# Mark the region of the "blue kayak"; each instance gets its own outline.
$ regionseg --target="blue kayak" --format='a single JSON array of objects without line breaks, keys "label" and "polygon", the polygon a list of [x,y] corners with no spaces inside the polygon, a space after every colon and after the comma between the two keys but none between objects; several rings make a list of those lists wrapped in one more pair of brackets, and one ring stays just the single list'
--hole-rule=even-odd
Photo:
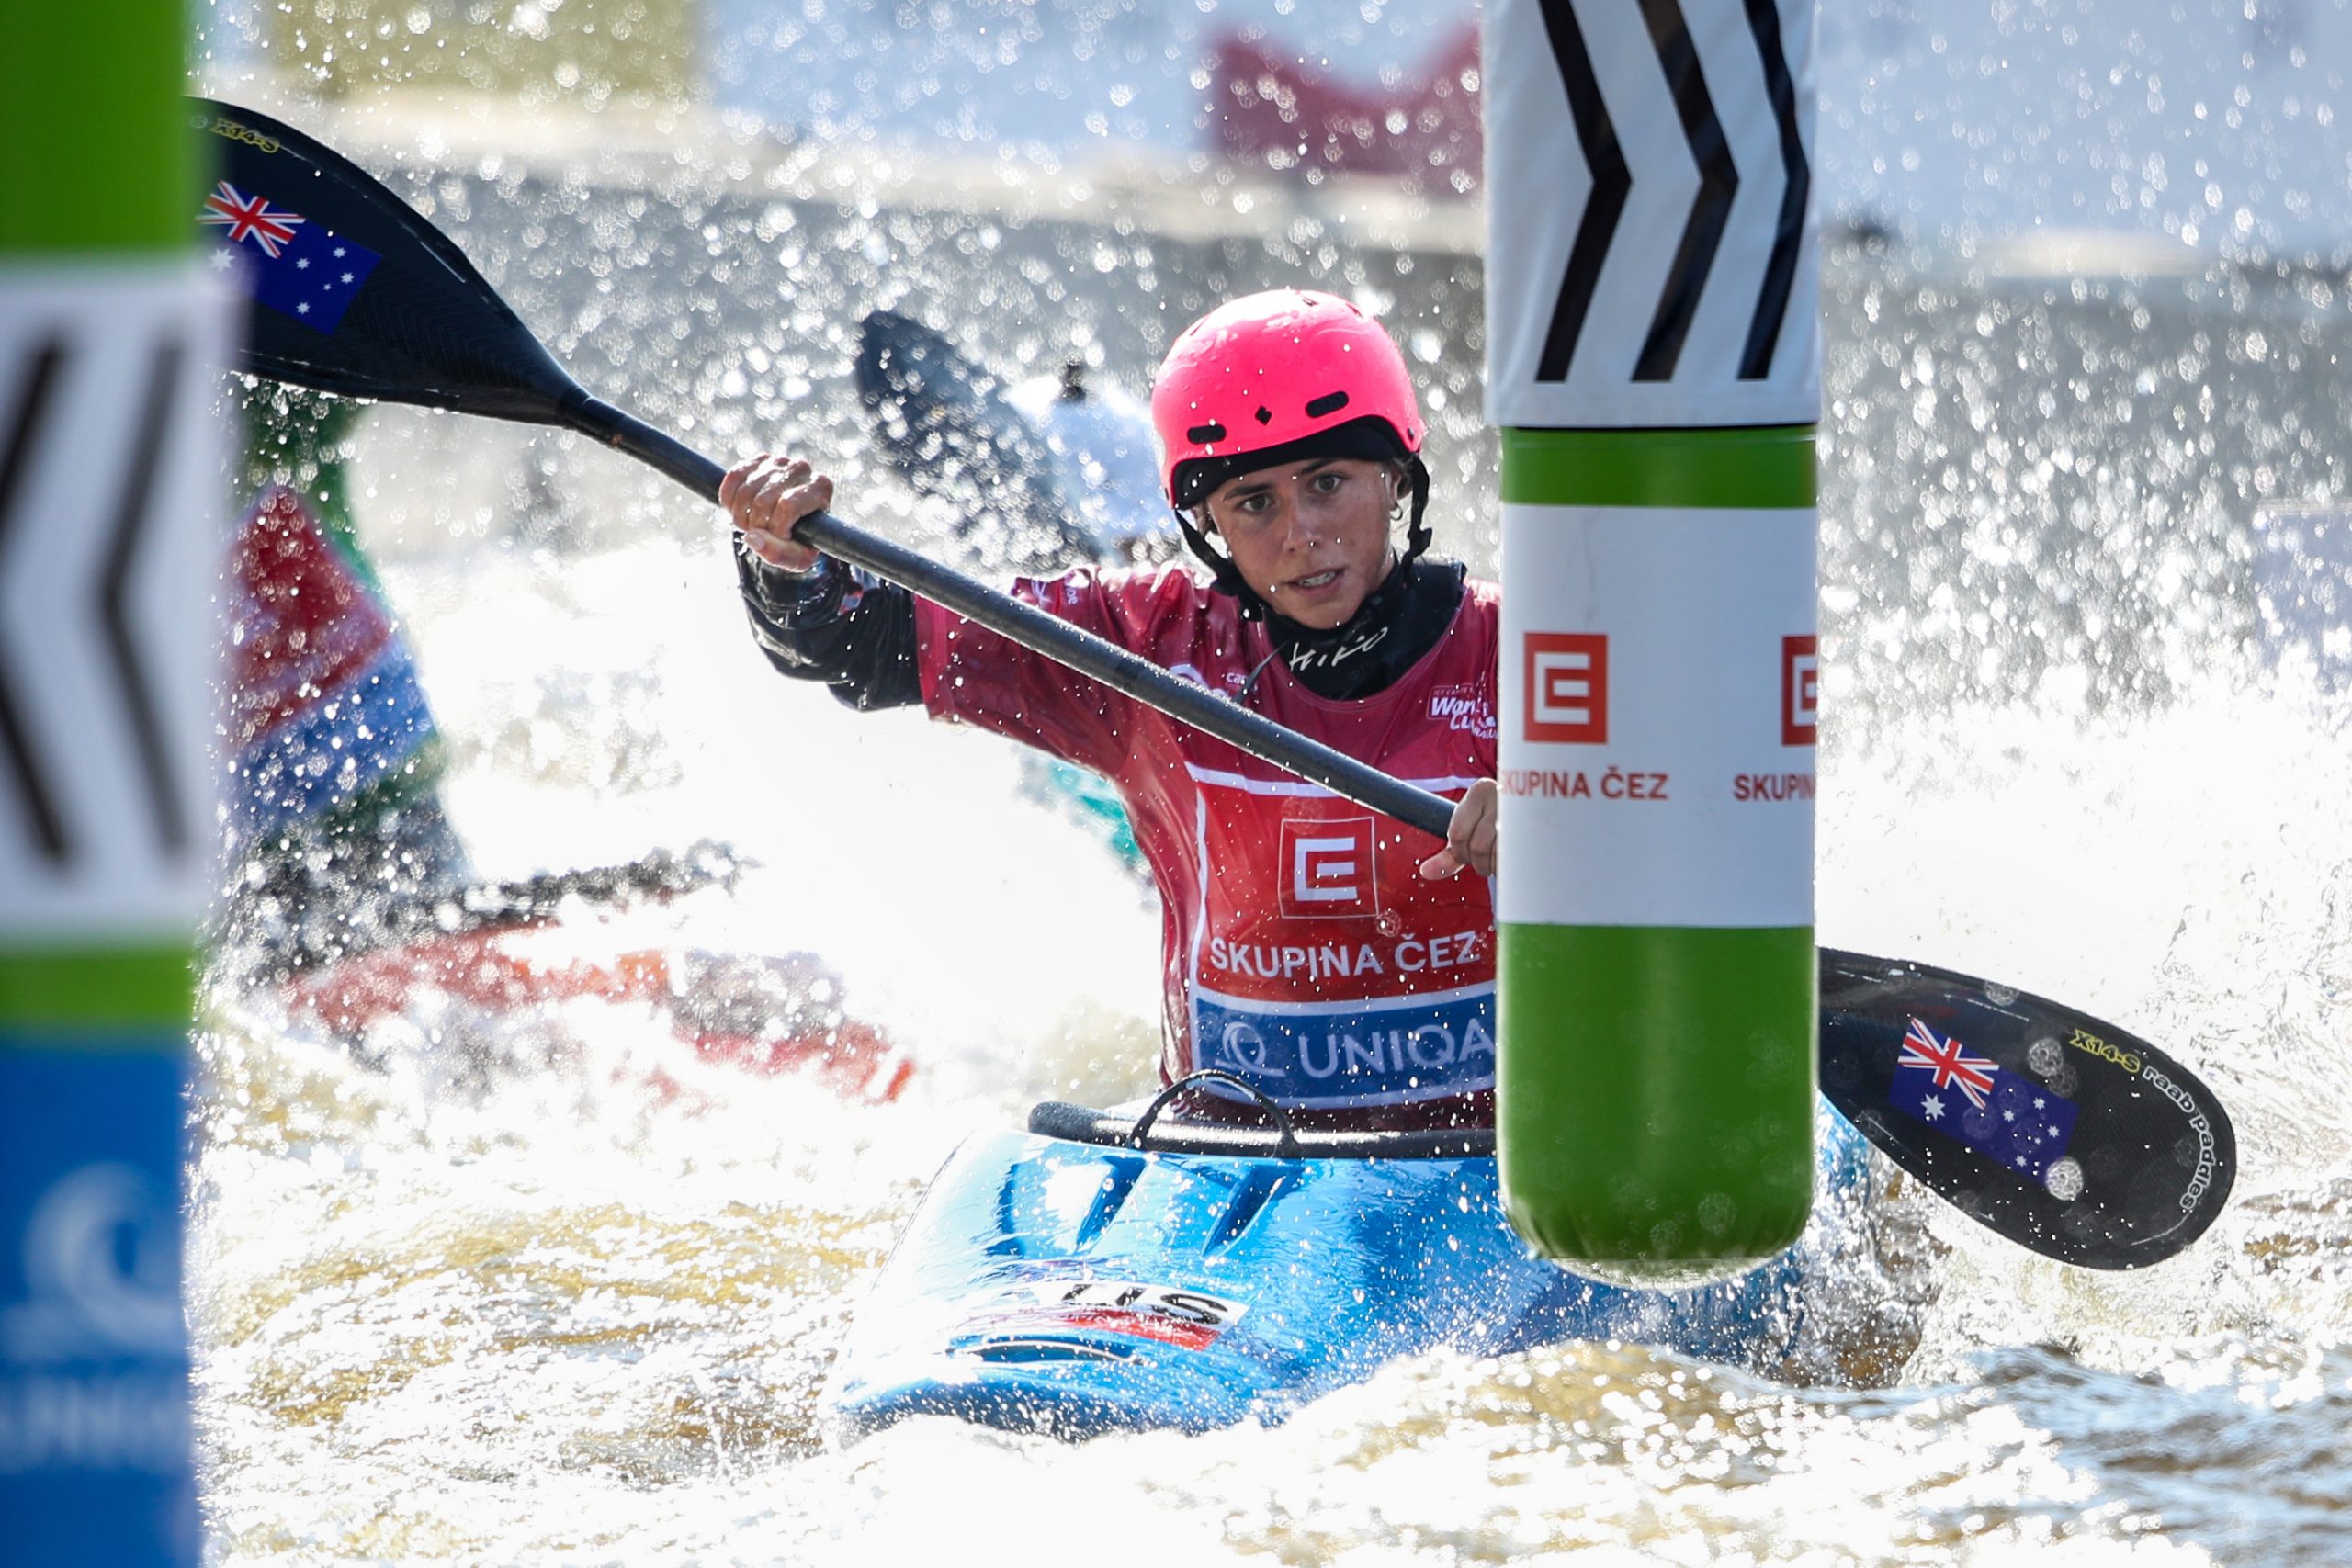
[{"label": "blue kayak", "polygon": [[[1622,1288],[1586,1280],[1532,1253],[1503,1216],[1490,1132],[1321,1134],[1204,1122],[1155,1126],[1138,1139],[1136,1118],[1050,1102],[1034,1111],[1029,1131],[976,1136],[949,1158],[854,1320],[825,1395],[838,1430],[851,1439],[915,1415],[943,1415],[1003,1429],[1079,1438],[1116,1430],[1206,1430],[1250,1420],[1269,1424],[1396,1359],[1442,1348],[1490,1356],[1571,1339],[1619,1339],[1735,1365],[1771,1367],[1788,1357],[1803,1327],[1811,1251],[1804,1243],[1731,1281],[1676,1291]],[[1819,1120],[1817,1227],[1850,1212],[1870,1180],[1864,1143],[1850,1124],[1826,1108]]]}]

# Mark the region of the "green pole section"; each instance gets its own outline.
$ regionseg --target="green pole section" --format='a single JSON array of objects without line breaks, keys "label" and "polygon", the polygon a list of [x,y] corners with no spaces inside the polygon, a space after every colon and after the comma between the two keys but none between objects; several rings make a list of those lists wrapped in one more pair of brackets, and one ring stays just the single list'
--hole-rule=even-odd
[{"label": "green pole section", "polygon": [[1724,1278],[1784,1250],[1803,1234],[1813,1193],[1816,1009],[1812,881],[1816,634],[1815,423],[1818,416],[1817,286],[1810,188],[1812,0],[1496,0],[1487,12],[1488,419],[1502,429],[1504,601],[1499,765],[1498,1151],[1507,1213],[1540,1251],[1601,1279],[1659,1283]]},{"label": "green pole section", "polygon": [[184,1564],[198,1559],[178,1218],[196,941],[216,851],[209,752],[220,448],[210,409],[224,318],[190,261],[199,154],[184,105],[187,26],[178,0],[111,0],[97,6],[29,5],[12,9],[0,65],[0,1512],[10,1564]]},{"label": "green pole section", "polygon": [[[1651,1280],[1705,1278],[1753,1265],[1795,1242],[1812,1201],[1816,1009],[1814,928],[1514,919],[1527,901],[1506,905],[1499,927],[1498,1156],[1512,1223],[1545,1253],[1606,1277]],[[1593,600],[1640,600],[1646,529],[1672,529],[1664,558],[1724,547],[1717,531],[1749,533],[1742,560],[1794,543],[1810,589],[1815,431],[1811,426],[1735,431],[1504,432],[1504,494],[1517,522],[1588,545],[1615,521],[1614,550],[1585,562]],[[1712,777],[1654,756],[1655,767],[1506,761],[1505,787],[1514,806],[1564,807],[1605,819],[1583,837],[1619,831],[1605,818],[1674,807],[1713,788],[1739,795],[1737,777]],[[1589,850],[1515,811],[1526,836],[1533,875],[1591,879],[1599,874]],[[1731,572],[1713,610],[1692,601],[1687,583],[1665,595],[1686,631],[1730,612],[1750,585]],[[1703,857],[1685,861],[1681,879],[1700,885],[1727,874],[1720,830]],[[1608,797],[1609,767],[1650,777],[1642,799]],[[1810,760],[1800,776],[1784,768],[1748,775],[1782,789],[1796,776],[1811,799]],[[1677,877],[1671,842],[1634,874]],[[1510,712],[1544,705],[1533,686]],[[1770,813],[1787,800],[1732,800]],[[1792,514],[1789,525],[1755,512]]]},{"label": "green pole section", "polygon": [[11,7],[6,49],[0,49],[0,126],[10,152],[0,163],[0,257],[13,262],[43,255],[84,259],[181,254],[190,243],[189,220],[198,191],[198,148],[185,108],[187,23],[179,0],[107,0],[96,5],[38,3]]}]

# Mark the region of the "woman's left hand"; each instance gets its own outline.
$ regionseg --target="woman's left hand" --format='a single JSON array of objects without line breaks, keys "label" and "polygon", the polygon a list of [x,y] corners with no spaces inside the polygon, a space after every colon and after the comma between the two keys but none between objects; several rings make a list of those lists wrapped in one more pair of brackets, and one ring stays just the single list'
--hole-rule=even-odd
[{"label": "woman's left hand", "polygon": [[1493,780],[1481,780],[1472,784],[1453,809],[1448,827],[1445,848],[1420,863],[1420,875],[1432,880],[1453,877],[1465,868],[1490,878],[1496,871],[1498,790]]}]

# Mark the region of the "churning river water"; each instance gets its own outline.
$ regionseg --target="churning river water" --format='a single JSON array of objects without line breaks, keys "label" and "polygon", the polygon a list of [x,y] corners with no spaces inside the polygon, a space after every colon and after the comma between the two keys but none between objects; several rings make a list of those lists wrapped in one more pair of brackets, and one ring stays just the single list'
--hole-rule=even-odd
[{"label": "churning river water", "polygon": [[[1012,749],[900,713],[860,717],[770,674],[745,637],[717,523],[693,500],[585,442],[387,408],[367,416],[353,459],[358,522],[415,646],[450,751],[449,810],[485,874],[596,864],[713,837],[759,863],[740,881],[605,928],[579,912],[582,942],[818,953],[919,1066],[899,1102],[854,1105],[820,1085],[694,1064],[650,1016],[555,1008],[466,1039],[425,1000],[378,1028],[366,1066],[258,1007],[223,1006],[204,1041],[190,1261],[207,1521],[217,1562],[708,1563],[1040,1561],[1335,1562],[2333,1563],[2352,1548],[2352,649],[2261,610],[2261,584],[2321,570],[2277,544],[2347,504],[2352,304],[2336,280],[2226,271],[2132,281],[2041,276],[1969,254],[1836,243],[1826,270],[1820,928],[1825,943],[1919,957],[2063,998],[2158,1042],[2208,1077],[2236,1119],[2243,1163],[2233,1207],[2185,1256],[2140,1275],[2071,1272],[1934,1212],[1900,1286],[1918,1347],[1792,1386],[1611,1344],[1406,1363],[1272,1429],[1057,1444],[918,1421],[844,1450],[815,1414],[831,1352],[933,1169],[967,1132],[1013,1124],[1035,1099],[1118,1100],[1148,1082],[1158,918],[1096,836],[1024,791]],[[1174,327],[1228,292],[1306,281],[1376,303],[1416,361],[1434,417],[1440,548],[1494,568],[1493,443],[1479,425],[1480,268],[1474,257],[1353,243],[1344,223],[1286,213],[1245,238],[1160,239],[1113,202],[1072,215],[908,209],[806,186],[751,193],[705,172],[605,183],[493,164],[405,180],[590,388],[722,455],[786,442],[835,466],[844,515],[936,546],[943,525],[879,470],[848,377],[859,317],[878,306],[921,313],[994,365],[1041,372],[1074,351],[1136,387]]]}]

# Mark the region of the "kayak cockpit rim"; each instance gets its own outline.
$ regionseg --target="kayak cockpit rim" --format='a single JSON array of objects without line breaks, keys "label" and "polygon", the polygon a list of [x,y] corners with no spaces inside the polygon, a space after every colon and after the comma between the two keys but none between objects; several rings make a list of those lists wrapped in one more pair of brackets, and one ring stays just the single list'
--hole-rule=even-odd
[{"label": "kayak cockpit rim", "polygon": [[1299,1129],[1276,1107],[1265,1102],[1277,1120],[1273,1125],[1162,1120],[1159,1113],[1181,1090],[1197,1085],[1197,1073],[1167,1087],[1141,1110],[1104,1110],[1049,1100],[1034,1107],[1026,1129],[1032,1134],[1082,1144],[1149,1152],[1279,1160],[1344,1159],[1450,1159],[1492,1157],[1496,1135],[1490,1127],[1398,1130]]}]

